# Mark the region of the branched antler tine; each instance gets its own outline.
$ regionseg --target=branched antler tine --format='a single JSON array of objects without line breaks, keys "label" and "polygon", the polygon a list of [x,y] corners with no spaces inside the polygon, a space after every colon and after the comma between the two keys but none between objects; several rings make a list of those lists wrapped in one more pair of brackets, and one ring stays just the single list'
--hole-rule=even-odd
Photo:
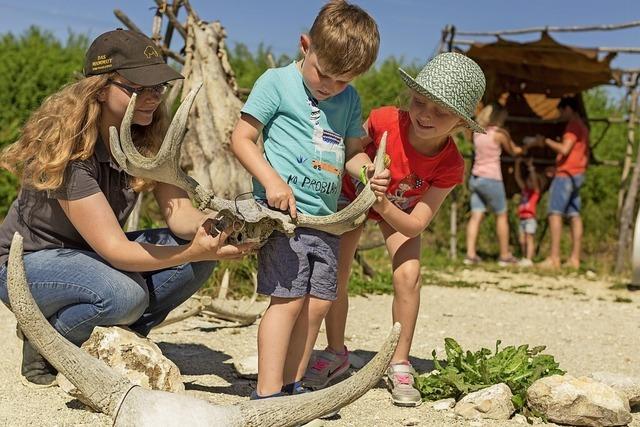
[{"label": "branched antler tine", "polygon": [[384,162],[386,154],[387,136],[387,131],[385,131],[382,136],[374,161],[375,170],[374,174],[378,174],[384,170],[385,166],[385,162]]},{"label": "branched antler tine", "polygon": [[139,168],[152,170],[157,168],[168,160],[176,165],[174,170],[179,170],[178,164],[179,160],[180,149],[185,131],[189,112],[196,96],[202,84],[200,83],[192,90],[179,107],[171,122],[159,151],[154,158],[148,158],[139,153],[132,140],[131,133],[131,122],[133,117],[137,93],[132,95],[120,127],[120,144],[126,158],[132,164]]},{"label": "branched antler tine", "polygon": [[177,110],[171,122],[157,156],[158,160],[163,160],[168,156],[177,163],[180,156],[180,150],[186,129],[186,125],[190,110],[197,95],[203,84],[198,82],[189,93]]},{"label": "branched antler tine", "polygon": [[[148,158],[139,153],[132,140],[131,129],[131,123],[133,118],[137,96],[134,92],[131,97],[120,127],[120,146],[126,158],[127,162],[136,167],[136,169],[154,169],[157,165],[158,156],[153,159]],[[139,177],[141,173],[136,170],[135,175]],[[149,178],[152,176],[141,176],[144,178]]]},{"label": "branched antler tine", "polygon": [[128,173],[131,174],[127,164],[127,160],[126,156],[122,150],[118,133],[118,131],[115,126],[110,126],[109,128],[110,142],[111,152],[116,161],[123,170]]},{"label": "branched antler tine", "polygon": [[115,128],[110,127],[110,143],[113,156],[121,167],[130,175],[167,183],[178,186],[192,195],[197,195],[198,183],[181,169],[179,164],[181,143],[184,136],[189,111],[202,84],[198,84],[195,89],[190,92],[178,109],[171,123],[158,153],[153,158],[149,158],[139,153],[132,140],[131,133],[131,123],[134,112],[136,94],[132,95],[121,124],[119,136]]}]

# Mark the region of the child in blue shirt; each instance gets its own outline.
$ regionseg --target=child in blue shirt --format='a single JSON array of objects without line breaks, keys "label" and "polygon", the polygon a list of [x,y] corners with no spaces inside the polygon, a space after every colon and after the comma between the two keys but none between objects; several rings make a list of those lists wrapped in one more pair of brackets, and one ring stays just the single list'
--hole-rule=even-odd
[{"label": "child in blue shirt", "polygon": [[[326,215],[336,212],[344,170],[356,178],[364,166],[371,176],[373,169],[372,161],[362,150],[361,139],[364,135],[359,97],[349,82],[357,76],[367,71],[376,59],[379,45],[379,35],[376,23],[363,9],[340,0],[333,0],[322,8],[309,33],[301,35],[300,44],[303,58],[285,67],[268,70],[256,81],[231,138],[231,149],[248,171],[253,175],[254,197],[268,204],[271,208],[286,211],[295,219],[298,211],[312,215]],[[307,228],[297,228],[293,238],[275,231],[258,253],[258,292],[271,297],[271,302],[261,321],[258,333],[258,384],[252,398],[264,398],[300,391],[300,384],[321,324],[336,295],[339,236]],[[371,178],[372,188],[380,197],[385,193],[389,174],[386,169],[381,175]],[[261,132],[264,140],[264,155],[256,143]]]}]

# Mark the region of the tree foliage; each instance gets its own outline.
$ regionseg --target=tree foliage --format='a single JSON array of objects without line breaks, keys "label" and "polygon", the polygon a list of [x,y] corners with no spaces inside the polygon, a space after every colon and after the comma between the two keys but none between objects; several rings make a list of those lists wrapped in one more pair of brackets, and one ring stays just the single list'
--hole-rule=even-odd
[{"label": "tree foliage", "polygon": [[[87,47],[87,37],[70,34],[66,43],[62,43],[51,34],[33,26],[24,33],[18,36],[8,33],[0,36],[0,104],[2,108],[0,112],[0,147],[13,142],[18,138],[21,128],[33,110],[39,106],[43,99],[74,79],[74,72],[81,72],[84,53]],[[17,193],[17,179],[3,170],[0,174],[0,215],[4,216]]]},{"label": "tree foliage", "polygon": [[260,75],[266,71],[271,65],[269,55],[273,60],[273,62],[276,67],[284,66],[291,62],[292,58],[286,55],[282,55],[277,58],[273,55],[272,50],[260,44],[256,52],[252,53],[247,46],[241,43],[237,43],[229,53],[229,62],[235,74],[238,87],[242,88],[251,89],[253,85]]}]

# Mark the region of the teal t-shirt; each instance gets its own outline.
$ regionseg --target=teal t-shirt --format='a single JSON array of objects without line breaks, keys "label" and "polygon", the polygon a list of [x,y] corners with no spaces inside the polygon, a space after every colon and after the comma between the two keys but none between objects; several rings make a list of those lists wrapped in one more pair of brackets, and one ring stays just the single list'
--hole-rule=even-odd
[{"label": "teal t-shirt", "polygon": [[[263,124],[264,157],[292,189],[295,197],[298,211],[311,215],[326,215],[336,212],[337,200],[341,190],[341,178],[344,170],[345,154],[344,138],[363,136],[360,101],[355,89],[350,86],[340,93],[324,101],[315,100],[306,88],[301,74],[295,62],[285,67],[267,70],[256,82],[247,101],[241,111],[250,115]],[[253,183],[254,198],[267,200],[264,187],[254,178]]]}]

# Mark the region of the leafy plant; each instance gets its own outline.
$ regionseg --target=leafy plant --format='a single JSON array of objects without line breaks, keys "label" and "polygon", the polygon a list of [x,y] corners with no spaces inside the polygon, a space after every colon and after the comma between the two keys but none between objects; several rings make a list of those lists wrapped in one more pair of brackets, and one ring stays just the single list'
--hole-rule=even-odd
[{"label": "leafy plant", "polygon": [[431,373],[426,373],[418,376],[416,380],[417,386],[424,400],[435,400],[447,398],[454,398],[458,400],[465,395],[495,384],[504,383],[508,385],[513,394],[512,402],[518,411],[524,407],[526,389],[537,379],[547,376],[564,373],[551,355],[541,354],[546,346],[538,346],[530,349],[528,345],[514,346],[508,346],[499,351],[500,340],[496,341],[495,355],[488,349],[484,348],[474,353],[470,351],[465,352],[453,338],[445,338],[445,350],[447,359],[444,365],[437,360],[435,349],[432,353],[436,370]]}]

